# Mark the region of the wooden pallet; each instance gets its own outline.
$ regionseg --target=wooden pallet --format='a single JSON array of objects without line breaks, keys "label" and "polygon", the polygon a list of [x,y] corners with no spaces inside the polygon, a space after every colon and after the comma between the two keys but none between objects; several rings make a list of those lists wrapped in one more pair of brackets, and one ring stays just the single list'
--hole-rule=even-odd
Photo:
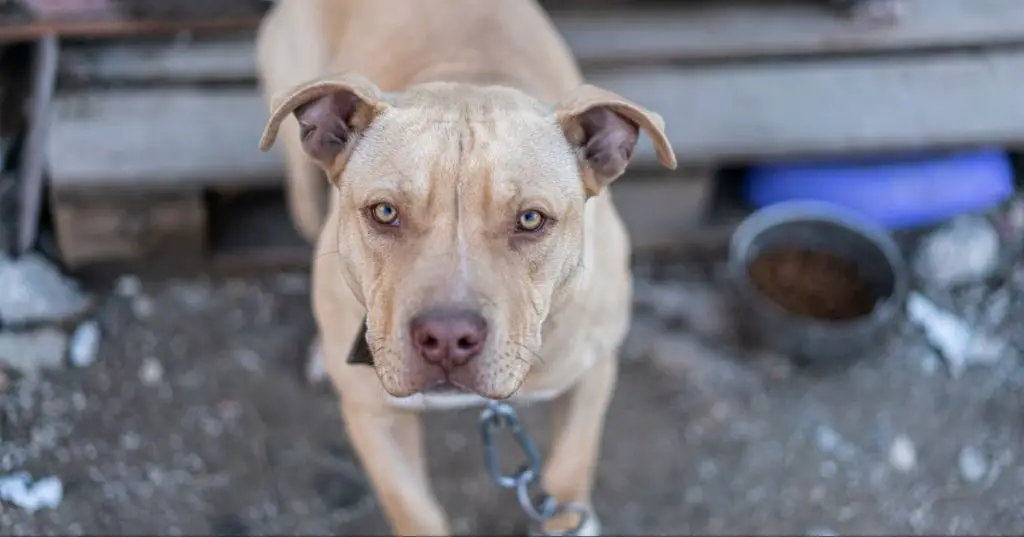
[{"label": "wooden pallet", "polygon": [[[806,4],[729,3],[723,2],[621,11],[555,12],[554,20],[581,61],[589,80],[659,111],[667,120],[669,137],[686,170],[678,174],[658,173],[649,141],[641,142],[632,176],[612,188],[637,246],[662,246],[688,234],[708,198],[710,169],[762,160],[1019,143],[1024,137],[1024,109],[1018,105],[1018,88],[1024,86],[1024,0],[909,0],[911,11],[902,25],[862,28]],[[111,252],[89,242],[107,240],[74,218],[59,217],[63,207],[100,203],[92,192],[178,191],[177,210],[193,219],[181,227],[207,248],[189,254],[217,259],[218,251],[231,251],[232,263],[247,265],[246,256],[308,256],[308,249],[291,233],[251,232],[252,216],[234,219],[251,223],[234,225],[202,203],[211,191],[281,188],[281,154],[257,152],[255,144],[267,112],[256,90],[251,34],[233,38],[191,41],[108,42],[97,46],[65,48],[61,53],[61,91],[56,100],[47,153],[60,246],[69,264],[80,267],[110,258]],[[279,197],[275,208],[266,202],[245,214],[275,215],[287,223]],[[122,258],[149,258],[155,251],[140,246],[122,250]],[[276,236],[274,245],[263,247],[250,240],[250,235]],[[134,245],[153,244],[147,231],[135,231]],[[221,229],[240,229],[240,238],[226,239]],[[150,203],[144,195],[132,200],[134,208]],[[163,193],[151,203],[171,204]],[[133,229],[162,229],[153,222]]]}]

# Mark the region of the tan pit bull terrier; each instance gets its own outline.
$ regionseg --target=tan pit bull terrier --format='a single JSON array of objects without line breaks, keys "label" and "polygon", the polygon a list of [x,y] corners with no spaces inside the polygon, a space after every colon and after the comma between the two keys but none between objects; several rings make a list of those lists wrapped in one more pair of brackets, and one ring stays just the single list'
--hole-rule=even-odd
[{"label": "tan pit bull terrier", "polygon": [[[543,10],[532,0],[296,0],[277,3],[262,22],[257,41],[259,72],[271,113],[259,147],[267,151],[279,136],[285,151],[290,208],[299,231],[315,242],[312,300],[320,338],[310,354],[320,354],[339,396],[346,429],[396,535],[449,535],[451,529],[428,481],[419,411],[484,404],[487,400],[553,401],[554,440],[543,470],[543,485],[557,500],[589,506],[603,423],[617,375],[617,352],[630,322],[631,290],[628,236],[605,187],[622,174],[633,154],[641,130],[653,139],[659,162],[671,169],[677,165],[660,117],[614,93],[583,84],[578,66]],[[356,343],[365,343],[370,359],[363,363],[349,359]],[[581,535],[599,535],[601,523],[591,515]],[[546,532],[574,526],[566,517],[549,522]]]}]

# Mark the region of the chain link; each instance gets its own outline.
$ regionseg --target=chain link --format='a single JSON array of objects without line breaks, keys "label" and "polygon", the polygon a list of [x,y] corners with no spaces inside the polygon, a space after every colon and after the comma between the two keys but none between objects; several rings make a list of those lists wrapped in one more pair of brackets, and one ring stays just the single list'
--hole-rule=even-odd
[{"label": "chain link", "polygon": [[[586,522],[588,514],[584,507],[573,503],[561,504],[544,490],[541,481],[540,455],[533,441],[523,428],[513,407],[505,402],[490,402],[480,415],[479,423],[480,433],[484,451],[484,461],[491,480],[498,486],[505,489],[514,489],[519,506],[531,521],[542,528],[543,523],[557,516],[568,513],[578,514],[578,521],[574,527],[562,533],[548,533],[541,531],[541,535],[550,536],[576,536]],[[499,465],[497,448],[495,444],[495,433],[501,430],[508,430],[524,456],[525,460],[514,473],[503,473]]]}]

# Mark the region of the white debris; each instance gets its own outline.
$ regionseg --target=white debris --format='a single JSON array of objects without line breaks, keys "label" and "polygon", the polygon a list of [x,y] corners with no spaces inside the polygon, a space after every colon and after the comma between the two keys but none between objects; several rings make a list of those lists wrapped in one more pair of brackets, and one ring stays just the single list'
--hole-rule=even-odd
[{"label": "white debris", "polygon": [[136,318],[142,319],[146,319],[152,316],[155,311],[155,304],[152,298],[141,294],[134,297],[131,301],[131,309]]},{"label": "white debris", "polygon": [[975,483],[981,480],[986,474],[988,470],[988,463],[984,454],[978,448],[971,446],[966,446],[959,452],[958,463],[961,476],[965,482],[971,483]]},{"label": "white debris", "polygon": [[820,426],[816,429],[815,440],[819,449],[825,452],[833,452],[844,442],[839,434],[839,433],[830,427],[826,426]]},{"label": "white debris", "polygon": [[16,259],[0,253],[0,322],[16,325],[37,322],[58,322],[82,315],[91,305],[91,297],[79,289],[76,283],[60,274],[58,270],[39,254],[29,252]]},{"label": "white debris", "polygon": [[96,320],[90,320],[79,325],[72,335],[69,344],[69,359],[72,364],[77,367],[85,367],[92,364],[96,359],[98,355],[101,335],[99,324]]},{"label": "white debris", "polygon": [[898,471],[904,473],[908,473],[916,467],[917,461],[916,447],[913,441],[905,435],[901,434],[894,438],[889,450],[889,461],[891,466]]},{"label": "white debris", "polygon": [[1007,342],[992,337],[983,331],[973,329],[968,323],[949,311],[943,310],[921,294],[913,291],[907,298],[907,310],[910,321],[922,329],[927,339],[941,354],[952,377],[957,378],[972,364],[990,365],[1001,359],[1007,347]]},{"label": "white debris", "polygon": [[59,478],[52,476],[43,478],[33,483],[29,474],[25,472],[20,472],[0,477],[0,500],[10,503],[31,513],[44,508],[55,508],[61,503],[63,496],[63,485]]},{"label": "white debris", "polygon": [[124,275],[119,277],[115,284],[115,293],[124,298],[131,298],[139,295],[142,290],[142,284],[138,277],[131,275]]},{"label": "white debris", "polygon": [[311,385],[320,384],[328,379],[328,375],[323,357],[322,349],[319,337],[318,338],[312,342],[309,348],[304,372],[306,381]]},{"label": "white debris", "polygon": [[60,331],[51,327],[28,332],[0,332],[0,364],[11,368],[28,377],[37,376],[42,370],[53,369],[59,369],[63,364],[67,348],[67,336]]},{"label": "white debris", "polygon": [[946,286],[984,279],[994,271],[999,261],[1000,247],[1000,239],[998,231],[985,217],[978,215],[971,215],[958,218],[930,235],[923,240],[916,254],[914,269],[919,278],[937,286]]},{"label": "white debris", "polygon": [[153,386],[158,384],[162,381],[164,372],[163,366],[159,360],[153,357],[145,358],[139,370],[139,377],[141,382],[147,386]]},{"label": "white debris", "polygon": [[680,320],[697,333],[705,337],[721,341],[731,339],[733,331],[732,317],[722,292],[710,285],[697,282],[676,283],[672,284],[656,283],[644,280],[634,280],[634,303],[650,308],[659,318]]}]

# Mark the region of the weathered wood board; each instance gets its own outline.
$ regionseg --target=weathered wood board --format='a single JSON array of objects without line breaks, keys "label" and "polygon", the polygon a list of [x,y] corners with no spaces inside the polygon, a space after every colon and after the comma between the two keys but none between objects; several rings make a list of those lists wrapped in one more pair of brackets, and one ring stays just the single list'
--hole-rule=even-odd
[{"label": "weathered wood board", "polygon": [[905,0],[908,14],[895,25],[866,25],[847,20],[824,7],[825,2],[764,0],[745,1],[712,0],[701,2],[656,3],[648,8],[638,1],[618,10],[591,8],[586,11],[555,13],[554,20],[570,46],[583,62],[638,62],[718,60],[736,60],[770,56],[796,56],[941,49],[1024,43],[1024,2],[1017,0]]},{"label": "weathered wood board", "polygon": [[[816,2],[753,1],[741,2],[718,0],[706,2],[680,2],[644,7],[642,2],[611,9],[597,6],[586,11],[555,11],[551,17],[582,64],[684,63],[717,60],[739,61],[766,57],[866,53],[1024,44],[1024,0],[908,0],[908,14],[899,24],[866,26],[836,16],[830,9],[815,8]],[[127,43],[114,41],[70,48],[63,52],[62,74],[89,80],[144,81],[254,78],[255,68],[252,30],[230,37],[220,37],[184,42],[169,39]]]},{"label": "weathered wood board", "polygon": [[99,262],[133,262],[181,264],[201,260],[206,253],[206,211],[201,190],[184,188],[169,190],[126,191],[115,189],[90,188],[86,189],[55,189],[51,191],[54,223],[58,247],[65,265],[73,269]]},{"label": "weathered wood board", "polygon": [[[988,144],[1020,144],[1024,139],[1024,108],[1020,102],[1024,78],[1024,49],[993,52],[955,53],[825,61],[696,67],[688,69],[634,68],[592,74],[590,82],[613,90],[659,112],[668,124],[668,136],[681,161],[693,163],[725,163],[860,153],[926,150]],[[654,148],[645,137],[637,151],[638,160],[651,161]]]},{"label": "weathered wood board", "polygon": [[19,175],[20,196],[17,253],[21,254],[33,246],[36,240],[44,183],[45,155],[49,123],[48,119],[53,103],[53,97],[56,85],[59,59],[59,40],[53,35],[41,38],[36,44],[32,69],[33,80],[30,107],[27,113],[27,135],[21,153]]},{"label": "weathered wood board", "polygon": [[58,95],[47,149],[52,183],[57,187],[95,185],[117,185],[141,188],[148,186],[255,186],[278,183],[282,167],[282,157],[276,152],[260,153],[257,143],[267,117],[266,107],[255,89],[210,89],[178,88],[138,90],[94,90]]},{"label": "weathered wood board", "polygon": [[[646,67],[594,72],[589,80],[658,111],[667,121],[669,137],[682,163],[718,165],[722,163],[878,151],[896,151],[1024,141],[1024,106],[1020,106],[1020,88],[1024,86],[1024,50],[983,53],[954,53],[885,58],[679,68]],[[116,184],[127,185],[255,185],[278,183],[283,163],[279,152],[261,153],[255,148],[267,113],[255,89],[152,89],[79,92],[58,97],[47,151],[54,185]],[[644,136],[637,154],[637,168],[657,168],[649,140]]]},{"label": "weathered wood board", "polygon": [[68,47],[62,51],[60,70],[62,80],[86,84],[125,83],[165,83],[224,82],[254,80],[256,72],[255,52],[253,42],[254,36],[251,32],[229,37],[222,36],[189,40],[167,39],[151,39],[143,41],[111,41]]}]

